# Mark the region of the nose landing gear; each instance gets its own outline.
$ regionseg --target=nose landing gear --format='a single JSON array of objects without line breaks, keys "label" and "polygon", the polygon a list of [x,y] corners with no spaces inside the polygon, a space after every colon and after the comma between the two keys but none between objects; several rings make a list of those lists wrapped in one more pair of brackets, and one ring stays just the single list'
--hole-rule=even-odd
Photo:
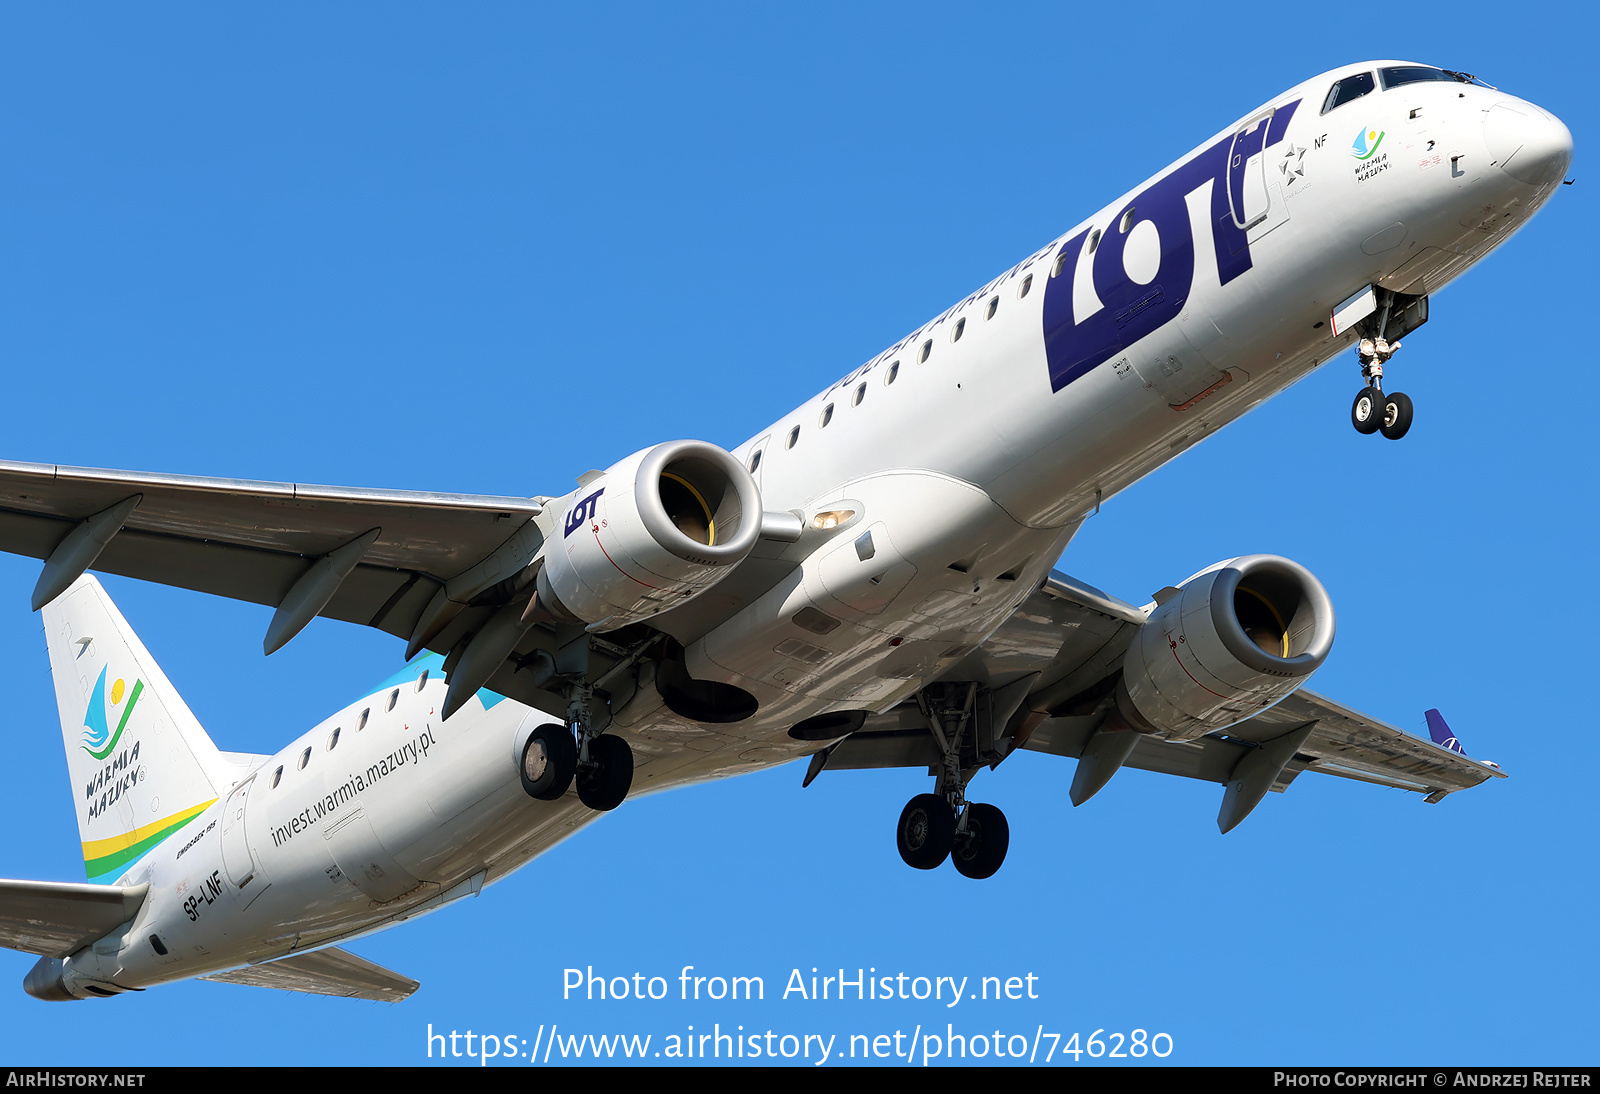
[{"label": "nose landing gear", "polygon": [[1383,405],[1384,396],[1380,389],[1374,386],[1367,386],[1359,392],[1352,406],[1351,414],[1353,427],[1360,433],[1369,435],[1377,431],[1382,425]]},{"label": "nose landing gear", "polygon": [[1412,424],[1413,406],[1408,396],[1398,392],[1386,395],[1382,389],[1384,365],[1402,345],[1399,341],[1391,343],[1381,337],[1374,339],[1362,338],[1357,349],[1363,376],[1369,383],[1357,395],[1351,410],[1352,423],[1357,432],[1368,435],[1380,431],[1387,439],[1398,440],[1405,436]]},{"label": "nose landing gear", "polygon": [[1379,429],[1385,437],[1392,440],[1398,440],[1405,436],[1411,426],[1413,414],[1412,402],[1406,394],[1397,392],[1387,397],[1384,404],[1383,421]]}]

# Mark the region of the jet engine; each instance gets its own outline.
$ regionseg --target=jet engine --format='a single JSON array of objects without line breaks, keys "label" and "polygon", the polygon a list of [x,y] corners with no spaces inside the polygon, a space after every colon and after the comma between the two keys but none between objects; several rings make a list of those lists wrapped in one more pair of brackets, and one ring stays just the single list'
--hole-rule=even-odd
[{"label": "jet engine", "polygon": [[725,450],[706,442],[682,440],[661,444],[626,458],[577,490],[563,520],[559,538],[549,542],[537,580],[537,603],[556,618],[615,629],[653,616],[711,587],[749,554],[760,533],[762,514],[759,491],[749,472]]},{"label": "jet engine", "polygon": [[1221,562],[1192,577],[1159,604],[1136,633],[1126,655],[1116,698],[1119,712],[1134,727],[1169,738],[1190,739],[1226,729],[1275,704],[1299,688],[1326,659],[1334,637],[1334,613],[1326,590],[1307,569],[1285,558],[1253,554]]}]

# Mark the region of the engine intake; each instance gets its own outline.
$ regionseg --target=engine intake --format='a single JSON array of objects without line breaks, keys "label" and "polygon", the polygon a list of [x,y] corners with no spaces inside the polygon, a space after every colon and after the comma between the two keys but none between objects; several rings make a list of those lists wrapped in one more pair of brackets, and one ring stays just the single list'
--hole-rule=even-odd
[{"label": "engine intake", "polygon": [[1262,711],[1296,691],[1327,658],[1334,636],[1334,613],[1325,589],[1307,569],[1287,559],[1269,555],[1249,555],[1219,563],[1184,582],[1178,593],[1157,606],[1130,643],[1117,696],[1118,711],[1135,727],[1170,738],[1189,739],[1225,729]]},{"label": "engine intake", "polygon": [[561,538],[549,543],[537,581],[539,603],[559,618],[616,628],[654,616],[711,587],[749,554],[759,536],[762,512],[758,488],[747,470],[725,450],[705,442],[684,440],[665,443],[629,456],[575,492],[563,520]]}]

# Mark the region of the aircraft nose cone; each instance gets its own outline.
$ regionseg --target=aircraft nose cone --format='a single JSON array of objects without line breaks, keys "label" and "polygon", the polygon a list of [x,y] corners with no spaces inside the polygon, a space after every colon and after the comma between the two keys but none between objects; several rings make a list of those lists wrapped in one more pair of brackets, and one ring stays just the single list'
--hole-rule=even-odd
[{"label": "aircraft nose cone", "polygon": [[1546,186],[1564,174],[1571,160],[1572,138],[1569,130],[1560,120],[1528,102],[1498,103],[1486,113],[1483,124],[1488,149],[1499,167],[1516,180],[1532,186]]}]

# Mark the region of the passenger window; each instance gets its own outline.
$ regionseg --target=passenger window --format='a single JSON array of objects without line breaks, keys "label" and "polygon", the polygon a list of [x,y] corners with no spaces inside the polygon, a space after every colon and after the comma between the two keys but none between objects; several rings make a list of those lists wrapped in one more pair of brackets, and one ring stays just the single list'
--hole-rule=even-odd
[{"label": "passenger window", "polygon": [[830,403],[825,407],[820,419],[819,427],[825,428],[831,421],[834,411],[834,404]]},{"label": "passenger window", "polygon": [[416,683],[416,690],[420,693],[424,688],[429,677],[429,670],[424,670],[419,676]]},{"label": "passenger window", "polygon": [[884,380],[885,386],[892,384],[897,377],[900,361],[893,362],[887,371]]},{"label": "passenger window", "polygon": [[1372,92],[1375,88],[1375,82],[1371,72],[1363,72],[1346,77],[1335,83],[1330,90],[1321,111],[1324,115],[1336,108]]},{"label": "passenger window", "polygon": [[275,789],[280,784],[284,769],[281,765],[275,771],[271,784],[271,789]]},{"label": "passenger window", "polygon": [[387,704],[386,711],[392,711],[396,704],[400,693],[398,687],[392,691]]},{"label": "passenger window", "polygon": [[327,750],[332,751],[337,745],[341,732],[341,728],[336,727],[328,739]]},{"label": "passenger window", "polygon": [[753,474],[760,468],[763,452],[759,448],[750,456],[749,467],[749,472]]},{"label": "passenger window", "polygon": [[959,341],[964,332],[966,318],[959,320],[952,333],[951,340],[953,342]]},{"label": "passenger window", "polygon": [[920,362],[926,362],[930,356],[933,343],[931,339],[925,341],[921,349]]},{"label": "passenger window", "polygon": [[989,302],[986,315],[986,319],[992,319],[996,313],[999,303],[999,296],[994,296]]},{"label": "passenger window", "polygon": [[791,431],[788,437],[787,443],[787,447],[791,449],[794,447],[800,434],[800,426],[796,425]]},{"label": "passenger window", "polygon": [[313,750],[308,746],[303,752],[297,768],[303,770],[309,761]]},{"label": "passenger window", "polygon": [[368,708],[363,710],[360,716],[358,724],[358,732],[362,730],[368,722],[370,713],[370,708]]},{"label": "passenger window", "polygon": [[1058,256],[1052,267],[1050,276],[1053,278],[1058,277],[1067,262],[1068,256],[1064,250]]},{"label": "passenger window", "polygon": [[1101,239],[1101,229],[1094,229],[1090,236],[1088,244],[1088,250],[1091,255],[1095,252]]},{"label": "passenger window", "polygon": [[1030,291],[1033,280],[1033,275],[1029,274],[1023,280],[1019,289],[1018,294],[1019,299],[1026,297]]},{"label": "passenger window", "polygon": [[857,388],[853,398],[852,405],[859,406],[863,400],[867,390],[867,385],[864,381]]}]

